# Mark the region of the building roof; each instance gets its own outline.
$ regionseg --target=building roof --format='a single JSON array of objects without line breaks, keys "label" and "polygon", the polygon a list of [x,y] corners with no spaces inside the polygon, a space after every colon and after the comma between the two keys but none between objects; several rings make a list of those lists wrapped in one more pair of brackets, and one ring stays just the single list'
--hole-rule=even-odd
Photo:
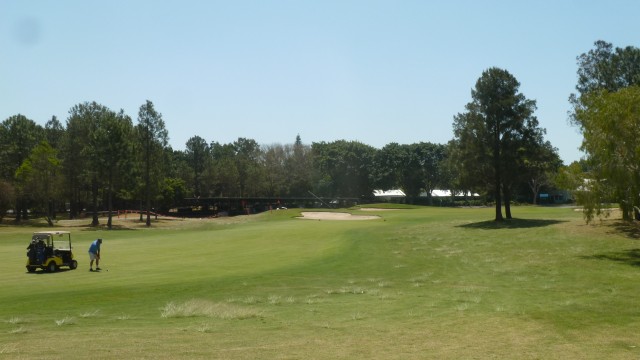
[{"label": "building roof", "polygon": [[402,190],[398,189],[395,189],[391,190],[374,190],[372,194],[376,197],[406,197],[406,195]]}]

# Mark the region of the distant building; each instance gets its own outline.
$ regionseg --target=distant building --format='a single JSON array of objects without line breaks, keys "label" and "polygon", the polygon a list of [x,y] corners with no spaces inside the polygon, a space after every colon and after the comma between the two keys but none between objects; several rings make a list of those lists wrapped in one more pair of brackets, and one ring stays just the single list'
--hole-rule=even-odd
[{"label": "distant building", "polygon": [[[447,190],[435,189],[431,191],[431,196],[434,197],[452,197],[452,190]],[[459,191],[455,193],[455,197],[462,197],[473,198],[481,196],[477,193],[472,193],[469,191],[465,192],[463,191]],[[424,192],[419,195],[422,197],[428,197],[428,192]]]},{"label": "distant building", "polygon": [[384,201],[398,200],[405,199],[406,195],[402,190],[398,189],[393,189],[395,190],[374,190],[373,193],[374,197],[377,199]]}]

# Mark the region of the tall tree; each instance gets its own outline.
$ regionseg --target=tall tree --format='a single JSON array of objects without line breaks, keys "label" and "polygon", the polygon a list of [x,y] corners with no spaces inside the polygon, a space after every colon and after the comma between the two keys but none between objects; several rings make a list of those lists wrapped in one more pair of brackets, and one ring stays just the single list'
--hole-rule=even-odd
[{"label": "tall tree", "polygon": [[161,113],[156,111],[152,102],[148,100],[139,109],[138,117],[137,132],[139,139],[141,149],[144,184],[144,195],[146,207],[146,226],[151,226],[151,204],[152,196],[159,192],[160,182],[162,180],[162,165],[163,151],[168,142],[168,134]]},{"label": "tall tree", "polygon": [[502,212],[503,188],[508,172],[514,170],[517,166],[520,155],[515,152],[526,130],[526,124],[530,119],[535,109],[535,101],[526,99],[518,90],[520,85],[516,78],[506,70],[495,68],[491,68],[483,72],[472,91],[472,101],[466,105],[466,112],[454,116],[454,135],[459,148],[455,153],[460,167],[460,174],[465,178],[464,183],[475,185],[484,185],[493,195],[495,199],[495,220],[500,222],[504,219]]},{"label": "tall tree", "polygon": [[90,188],[91,198],[92,226],[99,225],[98,209],[100,198],[100,190],[105,180],[106,170],[104,163],[105,157],[114,156],[105,152],[109,136],[109,127],[110,119],[115,117],[115,113],[103,105],[94,102],[78,104],[71,108],[67,122],[67,136],[64,148],[64,164],[72,195],[72,203],[79,200],[79,192],[84,188]]},{"label": "tall tree", "polygon": [[91,135],[90,148],[90,152],[92,160],[92,164],[95,164],[95,172],[102,178],[107,194],[107,204],[108,216],[107,225],[110,230],[112,226],[113,195],[115,189],[120,182],[121,178],[131,166],[132,162],[132,139],[133,127],[131,118],[121,110],[119,113],[107,111],[100,117],[97,126]]},{"label": "tall tree", "polygon": [[215,179],[214,187],[213,189],[215,194],[221,197],[234,195],[239,196],[240,192],[239,187],[239,175],[234,158],[235,158],[235,148],[233,144],[221,144],[217,142],[212,142],[210,146],[213,163],[208,177]]},{"label": "tall tree", "polygon": [[264,171],[266,183],[265,190],[265,195],[272,197],[276,196],[280,197],[284,195],[288,192],[287,184],[286,160],[287,162],[287,148],[280,144],[274,144],[269,146],[264,146],[262,150],[263,157],[262,164]]},{"label": "tall tree", "polygon": [[377,150],[371,146],[355,141],[338,140],[330,143],[322,142],[312,144],[313,161],[316,172],[320,175],[317,182],[318,192],[325,196],[354,197],[370,196],[373,191],[372,175],[375,155]]},{"label": "tall tree", "polygon": [[59,150],[63,141],[65,133],[65,129],[61,122],[57,118],[56,116],[52,116],[52,118],[46,122],[44,129],[45,135],[45,140],[55,149]]},{"label": "tall tree", "polygon": [[209,145],[204,139],[197,135],[190,138],[186,143],[185,157],[191,170],[193,182],[192,182],[191,186],[194,196],[198,197],[203,195],[203,176],[206,168],[209,162],[210,156]]},{"label": "tall tree", "polygon": [[238,174],[239,188],[240,192],[239,196],[243,197],[252,195],[256,196],[263,184],[262,180],[262,167],[260,166],[261,150],[259,144],[253,139],[239,138],[232,144],[235,152],[234,161]]},{"label": "tall tree", "polygon": [[[16,171],[28,157],[34,147],[44,139],[44,130],[32,120],[20,114],[9,117],[3,121],[0,127],[0,178],[13,183]],[[20,221],[22,217],[26,220],[27,214],[28,199],[18,193],[15,203],[15,208],[16,221]]]},{"label": "tall tree", "polygon": [[33,149],[30,155],[22,164],[16,172],[16,180],[18,192],[32,201],[33,209],[44,214],[49,226],[53,226],[53,220],[55,217],[55,207],[56,202],[60,197],[60,190],[62,182],[62,177],[60,172],[61,164],[57,156],[57,151],[50,146],[45,140]]},{"label": "tall tree", "polygon": [[10,181],[0,180],[0,224],[9,209],[10,210],[14,205],[15,201],[15,191],[14,187]]},{"label": "tall tree", "polygon": [[[584,106],[576,111],[576,118],[580,121],[583,131],[583,139],[582,148],[589,156],[589,161],[593,166],[594,171],[592,181],[600,183],[600,187],[592,188],[595,196],[587,198],[597,200],[583,204],[586,209],[585,215],[588,221],[592,218],[594,211],[598,213],[601,202],[596,199],[602,199],[606,193],[612,194],[620,205],[625,220],[632,220],[634,207],[640,207],[640,140],[640,86],[631,86],[614,92],[604,91],[593,91],[581,97],[581,101]],[[600,189],[603,193],[597,194],[596,189]]]},{"label": "tall tree", "polygon": [[446,154],[446,145],[424,142],[408,145],[409,158],[403,174],[403,183],[410,199],[416,199],[422,190],[427,193],[429,204],[432,201],[431,196],[432,191],[443,184],[443,171]]},{"label": "tall tree", "polygon": [[604,41],[596,41],[593,49],[577,57],[578,69],[578,82],[576,86],[577,94],[570,95],[570,101],[573,106],[572,121],[583,134],[582,149],[587,153],[587,160],[591,167],[589,185],[582,187],[586,190],[579,192],[578,198],[585,207],[585,217],[588,222],[593,218],[593,214],[599,212],[601,199],[610,196],[621,205],[624,219],[631,219],[633,207],[638,205],[639,175],[634,163],[638,160],[633,152],[637,150],[638,106],[638,91],[640,84],[640,48],[632,47],[618,48]]},{"label": "tall tree", "polygon": [[312,187],[311,181],[312,167],[312,161],[311,148],[307,145],[303,144],[300,135],[297,135],[294,143],[290,150],[291,151],[284,151],[288,154],[285,159],[286,182],[288,185],[288,194],[292,196],[307,196]]}]

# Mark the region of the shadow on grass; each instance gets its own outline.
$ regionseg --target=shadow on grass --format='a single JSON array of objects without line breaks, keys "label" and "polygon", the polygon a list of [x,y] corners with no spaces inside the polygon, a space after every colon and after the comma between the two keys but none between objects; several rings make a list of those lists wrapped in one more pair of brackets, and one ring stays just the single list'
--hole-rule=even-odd
[{"label": "shadow on grass", "polygon": [[618,221],[611,225],[617,232],[624,234],[630,238],[635,239],[640,239],[640,226],[637,222],[623,221]]},{"label": "shadow on grass", "polygon": [[518,229],[533,228],[544,227],[561,223],[568,221],[541,219],[510,219],[499,222],[491,220],[461,225],[458,227],[473,229],[483,229],[487,230],[502,229]]},{"label": "shadow on grass", "polygon": [[593,255],[591,256],[583,256],[582,258],[586,259],[603,260],[613,261],[622,263],[633,266],[640,267],[640,249],[630,249],[624,251]]}]

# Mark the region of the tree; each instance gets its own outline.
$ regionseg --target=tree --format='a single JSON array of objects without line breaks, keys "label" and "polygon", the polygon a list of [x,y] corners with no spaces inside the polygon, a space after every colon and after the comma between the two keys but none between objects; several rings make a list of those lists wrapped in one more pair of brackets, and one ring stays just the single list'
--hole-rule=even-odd
[{"label": "tree", "polygon": [[629,46],[624,48],[617,47],[614,49],[612,44],[598,39],[594,44],[594,49],[582,54],[577,57],[578,71],[577,69],[578,81],[576,88],[578,95],[571,95],[572,102],[580,101],[579,97],[588,93],[599,90],[616,91],[623,88],[634,85],[640,85],[640,48],[633,47]]},{"label": "tree", "polygon": [[[3,121],[0,127],[0,178],[6,181],[13,182],[16,171],[28,157],[32,150],[44,137],[44,130],[32,120],[29,119],[23,115],[19,114],[10,117]],[[15,209],[16,221],[20,221],[21,218],[27,219],[27,199],[18,193],[15,202]]]},{"label": "tree", "polygon": [[[117,147],[119,143],[110,144],[117,132],[111,129],[112,124],[115,120],[116,114],[106,107],[93,101],[79,104],[71,108],[67,122],[67,136],[64,148],[64,165],[68,180],[72,206],[71,212],[75,213],[78,209],[72,204],[80,202],[80,191],[89,187],[91,196],[92,227],[99,225],[98,211],[100,190],[104,182],[110,181],[105,178],[107,172],[113,170],[106,167],[114,166],[115,158],[122,150],[109,147],[113,146]],[[115,151],[114,155],[110,150]]]},{"label": "tree", "polygon": [[122,110],[118,113],[108,110],[98,120],[98,124],[91,136],[90,156],[95,167],[95,171],[102,179],[107,192],[107,201],[108,219],[107,223],[108,229],[112,229],[112,217],[114,188],[121,183],[120,179],[131,166],[132,142],[133,127],[131,118]]},{"label": "tree", "polygon": [[413,203],[420,195],[422,191],[427,192],[430,200],[430,194],[438,185],[442,184],[442,166],[446,153],[444,145],[422,142],[407,145],[394,143],[388,144],[376,152],[374,172],[376,186],[386,189],[397,187],[402,189],[405,193],[409,202]]},{"label": "tree", "polygon": [[211,169],[211,173],[206,176],[215,179],[214,186],[214,193],[221,197],[226,196],[230,196],[240,193],[239,184],[240,183],[238,170],[234,159],[235,155],[235,149],[233,144],[221,144],[213,141],[210,146],[212,159],[213,163]]},{"label": "tree", "polygon": [[558,154],[557,149],[552,146],[548,141],[541,144],[533,144],[533,146],[525,149],[525,158],[523,164],[523,171],[520,173],[525,177],[527,185],[531,191],[532,195],[532,204],[537,205],[537,199],[541,189],[552,184],[559,168],[562,166],[562,162]]},{"label": "tree", "polygon": [[204,139],[197,135],[190,138],[186,143],[185,158],[191,170],[192,176],[192,185],[193,195],[197,197],[203,195],[203,176],[209,161],[210,156],[209,145]]},{"label": "tree", "polygon": [[311,148],[307,145],[303,144],[300,135],[297,135],[294,143],[290,150],[285,147],[285,164],[284,164],[286,175],[286,182],[288,186],[288,194],[292,196],[307,196],[312,187],[311,181],[312,167],[312,161]]},{"label": "tree", "polygon": [[18,192],[24,197],[32,200],[33,208],[39,212],[44,213],[49,226],[53,226],[53,220],[55,217],[55,202],[60,196],[60,191],[62,180],[60,173],[61,164],[57,156],[57,151],[50,146],[47,141],[43,141],[33,149],[30,155],[17,170],[15,175]]},{"label": "tree", "polygon": [[522,139],[525,135],[526,123],[530,121],[535,108],[535,101],[526,99],[524,95],[518,92],[520,84],[507,70],[491,68],[483,72],[472,91],[472,101],[466,105],[466,112],[454,116],[454,135],[458,148],[455,153],[463,183],[472,186],[482,185],[493,194],[495,201],[495,221],[502,221],[502,192],[507,189],[507,201],[509,198],[509,189],[504,187],[508,172],[516,168],[521,155],[514,151],[523,143]]},{"label": "tree", "polygon": [[584,180],[589,183],[577,195],[578,200],[585,206],[585,219],[589,222],[595,213],[599,213],[602,201],[609,197],[620,204],[624,219],[632,219],[633,206],[638,206],[638,192],[640,188],[640,177],[636,166],[638,157],[634,152],[638,151],[637,145],[639,120],[638,97],[640,82],[640,49],[635,47],[613,48],[612,44],[602,41],[596,41],[593,49],[578,56],[578,82],[576,86],[577,94],[571,94],[570,99],[573,106],[572,121],[583,134],[582,149],[587,153],[587,161],[591,167],[590,178]]},{"label": "tree", "polygon": [[319,175],[317,185],[321,194],[325,196],[354,197],[370,196],[373,191],[373,184],[371,176],[374,164],[374,159],[377,149],[356,141],[339,140],[331,143],[321,142],[312,144],[313,160],[316,171]]},{"label": "tree", "polygon": [[168,140],[168,134],[161,114],[156,111],[152,102],[148,100],[139,108],[137,131],[140,147],[144,181],[144,196],[146,207],[146,226],[151,226],[151,203],[152,197],[159,192],[162,170],[163,149],[167,146]]},{"label": "tree", "polygon": [[418,197],[421,191],[426,191],[429,203],[432,201],[431,194],[434,189],[443,184],[443,165],[446,155],[446,146],[439,144],[424,142],[408,145],[409,158],[403,174],[402,181],[407,195],[410,199],[414,199]]},{"label": "tree", "polygon": [[286,167],[287,155],[287,148],[280,144],[274,144],[269,146],[265,146],[262,150],[263,157],[262,162],[264,169],[266,183],[265,194],[271,197],[275,196],[280,197],[288,193],[287,172]]},{"label": "tree", "polygon": [[238,173],[239,197],[252,196],[256,196],[259,192],[263,184],[262,180],[262,168],[260,165],[261,152],[259,144],[253,139],[239,138],[233,143],[234,155],[234,163]]},{"label": "tree", "polygon": [[0,180],[0,223],[1,223],[8,210],[14,206],[15,200],[15,193],[13,185],[8,181]]},{"label": "tree", "polygon": [[384,190],[388,190],[399,187],[402,187],[402,174],[404,173],[403,168],[407,163],[407,154],[408,156],[406,146],[393,142],[386,145],[376,152],[374,162],[373,173],[373,183],[376,188],[380,188]]},{"label": "tree", "polygon": [[64,139],[65,129],[61,123],[56,116],[52,116],[52,118],[46,122],[44,129],[45,136],[45,140],[55,149],[60,150],[63,139]]},{"label": "tree", "polygon": [[[603,191],[609,191],[619,203],[625,220],[632,220],[634,207],[640,207],[640,141],[640,86],[631,86],[614,92],[604,91],[594,91],[581,96],[581,102],[584,106],[576,110],[576,117],[580,122],[583,132],[583,139],[582,148],[589,156],[589,163],[594,165],[595,174],[591,180],[603,184],[604,178],[609,189]],[[584,204],[587,209],[587,215],[600,207],[601,201],[597,201]],[[599,194],[595,199],[601,199],[603,194]]]}]

